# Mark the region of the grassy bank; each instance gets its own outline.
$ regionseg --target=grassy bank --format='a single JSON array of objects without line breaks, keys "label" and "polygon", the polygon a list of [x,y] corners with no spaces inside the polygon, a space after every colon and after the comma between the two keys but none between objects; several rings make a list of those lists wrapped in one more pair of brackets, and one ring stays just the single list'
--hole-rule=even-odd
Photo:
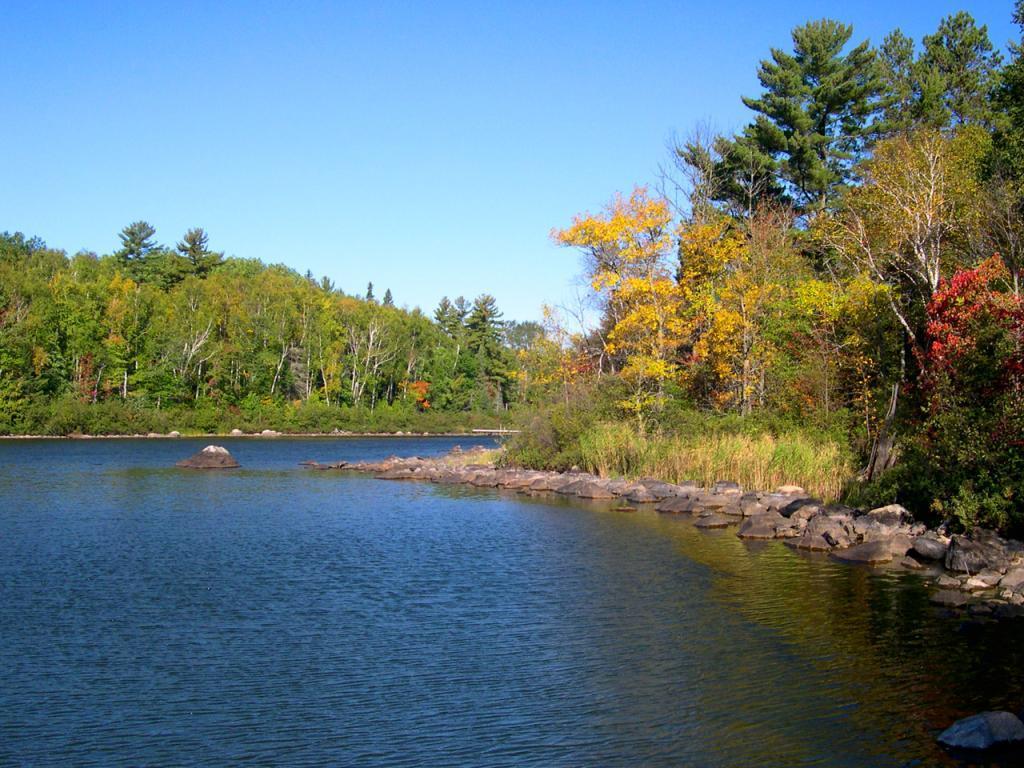
[{"label": "grassy bank", "polygon": [[733,480],[750,489],[769,490],[784,484],[796,484],[828,502],[840,498],[855,469],[851,453],[842,440],[824,433],[788,425],[762,426],[692,414],[684,429],[662,430],[641,434],[630,422],[604,421],[582,426],[556,414],[549,422],[534,420],[509,444],[505,462],[530,468],[566,470],[573,466],[604,476],[653,477],[671,482],[694,481],[707,487],[719,480]]}]

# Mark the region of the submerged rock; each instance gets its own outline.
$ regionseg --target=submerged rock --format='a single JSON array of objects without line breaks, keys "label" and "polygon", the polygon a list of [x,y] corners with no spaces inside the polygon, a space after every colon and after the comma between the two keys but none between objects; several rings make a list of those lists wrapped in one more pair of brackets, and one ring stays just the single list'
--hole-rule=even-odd
[{"label": "submerged rock", "polygon": [[1004,711],[989,711],[958,720],[938,736],[938,742],[946,746],[960,749],[983,750],[999,745],[1024,741],[1024,724],[1015,714]]},{"label": "submerged rock", "polygon": [[693,526],[703,529],[713,529],[724,528],[735,523],[735,520],[723,514],[717,513],[711,513],[696,520]]},{"label": "submerged rock", "polygon": [[189,458],[177,462],[176,466],[184,468],[201,469],[224,469],[239,468],[239,464],[225,447],[213,445],[209,445]]},{"label": "submerged rock", "polygon": [[893,552],[889,541],[877,540],[856,545],[847,549],[833,551],[833,557],[846,562],[863,563],[879,563],[888,562],[893,559]]}]

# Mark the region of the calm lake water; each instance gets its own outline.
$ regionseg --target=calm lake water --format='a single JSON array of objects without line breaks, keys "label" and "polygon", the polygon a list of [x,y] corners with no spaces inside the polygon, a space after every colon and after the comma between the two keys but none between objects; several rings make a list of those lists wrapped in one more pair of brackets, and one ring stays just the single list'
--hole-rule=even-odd
[{"label": "calm lake water", "polygon": [[779,543],[747,545],[729,531],[698,532],[688,520],[468,488],[379,481],[360,475],[302,470],[297,461],[437,454],[468,439],[221,440],[245,467],[225,474],[173,469],[172,465],[210,440],[0,442],[0,765],[737,766],[882,766],[955,764],[934,745],[934,734],[957,717],[983,709],[1024,707],[1024,629],[1019,622],[976,625],[933,609],[918,575],[845,566],[794,552]]}]

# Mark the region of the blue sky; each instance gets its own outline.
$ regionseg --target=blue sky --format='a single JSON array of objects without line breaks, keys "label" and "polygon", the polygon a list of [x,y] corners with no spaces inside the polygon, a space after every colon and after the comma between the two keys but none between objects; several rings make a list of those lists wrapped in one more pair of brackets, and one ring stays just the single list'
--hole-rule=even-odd
[{"label": "blue sky", "polygon": [[0,187],[0,229],[40,235],[53,247],[111,252],[123,225],[141,218],[155,224],[160,241],[173,243],[192,225],[206,228],[216,249],[329,276],[346,292],[361,293],[372,279],[379,297],[389,286],[399,304],[432,308],[442,296],[494,294],[508,318],[536,319],[542,303],[568,302],[580,267],[575,253],[551,245],[548,232],[581,211],[599,209],[615,192],[653,181],[670,135],[707,120],[720,130],[735,130],[749,118],[738,97],[757,94],[756,66],[772,46],[788,48],[791,27],[828,16],[855,25],[854,39],[878,41],[897,25],[916,39],[934,30],[941,16],[962,9],[972,13],[1001,47],[1015,36],[1011,0],[715,2],[468,2],[464,3],[152,2],[11,3],[5,9],[5,43],[0,52],[0,144],[4,149],[4,182]]}]

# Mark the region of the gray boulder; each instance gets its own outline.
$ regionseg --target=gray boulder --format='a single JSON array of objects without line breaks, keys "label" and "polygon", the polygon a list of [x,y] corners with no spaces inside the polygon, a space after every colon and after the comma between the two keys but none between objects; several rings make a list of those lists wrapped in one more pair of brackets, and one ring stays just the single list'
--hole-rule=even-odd
[{"label": "gray boulder", "polygon": [[227,449],[221,446],[209,445],[192,456],[177,462],[176,467],[195,469],[232,469],[240,466]]},{"label": "gray boulder", "polygon": [[662,500],[667,497],[653,492],[644,486],[637,486],[625,495],[626,500],[632,503],[638,504],[655,503]]},{"label": "gray boulder", "polygon": [[999,582],[999,586],[1005,589],[1016,591],[1021,591],[1024,586],[1024,567],[1016,567],[1008,570]]},{"label": "gray boulder", "polygon": [[828,551],[835,548],[846,548],[856,543],[856,539],[840,517],[835,517],[825,514],[819,514],[808,521],[807,525],[796,544],[797,548],[824,551]]},{"label": "gray boulder", "polygon": [[740,502],[740,511],[743,516],[747,517],[766,512],[768,508],[761,504],[758,494],[748,492],[741,497]]},{"label": "gray boulder", "polygon": [[893,555],[889,540],[877,540],[856,545],[846,549],[836,550],[832,553],[835,558],[846,562],[874,564],[892,561]]},{"label": "gray boulder", "polygon": [[769,512],[745,518],[739,528],[737,535],[744,539],[773,539],[777,537],[779,527],[788,526],[788,521],[776,512]]},{"label": "gray boulder", "polygon": [[874,509],[863,515],[891,528],[896,528],[906,525],[910,525],[914,522],[911,513],[899,504],[891,504],[886,506]]},{"label": "gray boulder", "polygon": [[778,512],[784,517],[788,518],[802,511],[801,516],[806,519],[820,511],[823,505],[822,501],[818,499],[809,497],[802,497],[794,498],[790,497],[785,504],[778,508]]},{"label": "gray boulder", "polygon": [[699,503],[696,499],[684,497],[673,497],[660,502],[655,508],[657,512],[668,514],[687,514],[700,511]]},{"label": "gray boulder", "polygon": [[1005,573],[1011,563],[1011,552],[1006,542],[994,533],[978,529],[970,535],[954,535],[951,539],[945,558],[945,565],[948,570],[965,573],[976,573],[989,567]]},{"label": "gray boulder", "polygon": [[601,500],[605,500],[615,498],[614,494],[607,489],[603,483],[594,481],[596,482],[586,482],[575,492],[579,498]]},{"label": "gray boulder", "polygon": [[1004,711],[989,711],[958,720],[938,736],[938,742],[950,748],[977,750],[984,750],[1000,745],[1024,741],[1024,724],[1015,714]]},{"label": "gray boulder", "polygon": [[936,533],[926,533],[914,539],[913,548],[915,554],[924,559],[929,560],[944,560],[948,547],[948,543],[940,538]]}]

